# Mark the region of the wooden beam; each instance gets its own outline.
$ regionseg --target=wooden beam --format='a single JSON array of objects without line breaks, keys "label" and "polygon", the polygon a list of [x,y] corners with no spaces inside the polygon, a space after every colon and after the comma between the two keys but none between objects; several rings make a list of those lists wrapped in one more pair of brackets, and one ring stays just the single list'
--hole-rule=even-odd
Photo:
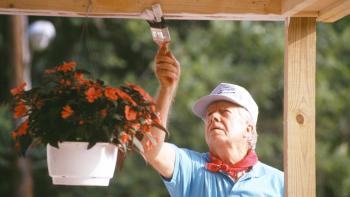
[{"label": "wooden beam", "polygon": [[[263,21],[281,21],[288,17],[318,17],[320,12],[323,16],[317,21],[333,22],[349,14],[350,12],[350,3],[346,0],[322,0],[322,3],[317,0],[248,0],[244,1],[238,0],[221,0],[218,2],[215,0],[158,0],[159,1],[151,0],[79,0],[61,0],[58,4],[56,0],[0,0],[0,14],[17,15],[53,16],[70,17],[81,17],[120,18],[142,19],[141,14],[145,9],[149,9],[154,3],[160,3],[162,7],[164,15],[166,19],[194,20],[240,20]],[[330,4],[331,5],[323,9],[324,5]]]},{"label": "wooden beam", "polygon": [[284,159],[285,185],[285,195],[292,197],[296,196],[301,197],[316,197],[315,170],[315,85],[316,63],[316,18],[288,18],[285,23],[285,66],[284,75],[285,79],[284,90]]},{"label": "wooden beam", "polygon": [[0,11],[5,12],[20,12],[36,14],[47,14],[61,16],[85,16],[87,12],[89,5],[91,5],[91,9],[88,14],[92,16],[117,17],[140,18],[140,14],[146,9],[149,9],[154,3],[160,3],[164,12],[167,17],[182,17],[188,15],[193,15],[206,16],[215,15],[222,16],[236,14],[267,15],[279,14],[280,4],[280,0],[249,0],[245,1],[235,0],[223,0],[219,3],[215,0],[179,0],[175,1],[171,0],[161,0],[157,1],[151,0],[145,0],[141,1],[137,0],[67,0],[60,0],[59,4],[56,0],[4,0],[0,0]]},{"label": "wooden beam", "polygon": [[339,0],[325,8],[320,11],[320,15],[318,19],[318,21],[327,22],[334,22],[350,14],[350,1],[348,0]]},{"label": "wooden beam", "polygon": [[302,12],[306,8],[317,2],[317,0],[282,0],[281,13],[283,15],[286,17],[290,17],[295,15],[300,12]]},{"label": "wooden beam", "polygon": [[199,20],[203,19],[208,20],[284,20],[284,17],[280,15],[281,5],[281,0],[248,0],[244,1],[238,0],[222,0],[219,2],[215,0],[160,0],[156,1],[152,0],[91,0],[91,8],[88,13],[88,9],[90,0],[60,0],[59,3],[55,0],[0,0],[0,13],[5,14],[34,15],[57,16],[82,17],[87,14],[92,17],[117,18],[141,18],[140,14],[146,9],[150,8],[155,3],[160,3],[166,19]]}]

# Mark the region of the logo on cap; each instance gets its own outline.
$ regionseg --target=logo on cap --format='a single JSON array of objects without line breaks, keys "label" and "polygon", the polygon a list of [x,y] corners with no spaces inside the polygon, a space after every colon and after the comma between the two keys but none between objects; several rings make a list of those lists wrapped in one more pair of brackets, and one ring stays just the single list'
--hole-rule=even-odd
[{"label": "logo on cap", "polygon": [[235,88],[233,87],[231,87],[225,84],[220,85],[222,86],[218,86],[218,88],[214,89],[214,91],[210,94],[235,94],[236,92],[235,93]]}]

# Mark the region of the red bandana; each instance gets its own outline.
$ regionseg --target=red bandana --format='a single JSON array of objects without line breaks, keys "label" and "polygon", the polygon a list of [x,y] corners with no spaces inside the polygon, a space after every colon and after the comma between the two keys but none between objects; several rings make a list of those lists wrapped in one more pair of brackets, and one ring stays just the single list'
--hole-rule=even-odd
[{"label": "red bandana", "polygon": [[225,172],[231,177],[235,179],[237,178],[237,174],[240,172],[248,170],[248,169],[258,162],[258,157],[254,151],[250,149],[245,157],[241,160],[233,165],[225,164],[223,161],[216,157],[211,153],[209,153],[209,157],[212,162],[207,163],[206,166],[207,169],[212,172],[218,172],[220,171]]}]

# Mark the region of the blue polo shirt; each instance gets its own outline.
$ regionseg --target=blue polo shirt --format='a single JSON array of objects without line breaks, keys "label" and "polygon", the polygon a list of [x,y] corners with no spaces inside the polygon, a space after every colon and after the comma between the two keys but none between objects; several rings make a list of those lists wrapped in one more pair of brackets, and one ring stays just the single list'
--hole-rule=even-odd
[{"label": "blue polo shirt", "polygon": [[179,148],[173,144],[176,154],[174,170],[172,178],[168,180],[163,178],[163,181],[172,197],[190,197],[194,196],[203,197],[223,197],[227,196],[252,197],[261,196],[276,197],[284,195],[284,173],[277,169],[269,166],[259,161],[258,163],[253,166],[251,170],[244,175],[236,182],[232,180],[229,176],[224,173],[217,173],[208,171],[205,167],[205,165],[209,160],[208,153],[199,153],[191,150]]}]

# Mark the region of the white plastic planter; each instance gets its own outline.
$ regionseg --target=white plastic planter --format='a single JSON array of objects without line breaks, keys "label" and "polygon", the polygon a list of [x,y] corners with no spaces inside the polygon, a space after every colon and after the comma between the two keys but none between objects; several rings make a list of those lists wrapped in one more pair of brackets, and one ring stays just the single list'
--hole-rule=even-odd
[{"label": "white plastic planter", "polygon": [[76,185],[99,186],[108,186],[111,178],[113,177],[116,163],[118,150],[115,145],[107,143],[97,143],[91,148],[87,150],[88,142],[63,142],[59,144],[59,149],[47,144],[47,158],[49,174],[52,178],[53,184],[60,185]]}]

